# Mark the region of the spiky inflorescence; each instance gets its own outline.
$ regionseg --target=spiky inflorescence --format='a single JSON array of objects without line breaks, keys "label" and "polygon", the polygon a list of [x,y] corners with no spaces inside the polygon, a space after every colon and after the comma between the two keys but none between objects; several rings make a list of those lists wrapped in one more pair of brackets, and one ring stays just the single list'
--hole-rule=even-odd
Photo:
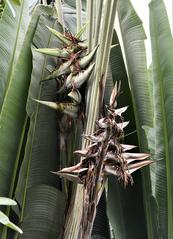
[{"label": "spiky inflorescence", "polygon": [[81,109],[80,105],[82,98],[79,89],[88,79],[90,76],[95,64],[94,63],[90,64],[92,61],[97,50],[98,46],[97,46],[89,53],[87,53],[87,46],[84,42],[80,40],[80,37],[84,30],[85,30],[86,26],[84,26],[79,33],[75,36],[67,30],[63,33],[59,32],[54,29],[47,27],[51,33],[57,37],[62,44],[62,47],[58,48],[45,48],[35,49],[36,51],[47,55],[52,56],[57,58],[57,65],[55,69],[42,81],[55,79],[58,83],[57,102],[53,102],[43,101],[35,99],[34,100],[42,104],[54,109],[67,115],[73,118],[79,117],[80,113],[80,109]]},{"label": "spiky inflorescence", "polygon": [[[113,174],[123,181],[125,186],[129,181],[132,183],[131,173],[140,168],[152,162],[150,160],[142,161],[149,156],[148,154],[136,153],[130,153],[126,152],[136,146],[122,144],[124,133],[123,129],[127,126],[128,122],[124,122],[122,115],[128,107],[124,107],[120,109],[115,109],[117,104],[116,100],[121,87],[116,84],[112,92],[109,105],[106,110],[106,117],[99,119],[96,123],[96,132],[92,135],[85,135],[84,137],[92,142],[89,147],[75,152],[77,154],[82,157],[81,162],[75,166],[64,169],[57,173],[70,179],[75,180],[86,185],[88,173],[95,170],[100,164],[99,175],[95,178],[99,177],[99,181],[101,182],[107,173]],[[67,31],[66,30],[65,34],[58,32],[54,29],[47,27],[51,33],[55,35],[62,43],[62,48],[51,49],[47,48],[37,49],[38,52],[56,57],[62,63],[44,80],[56,79],[60,83],[60,87],[58,91],[59,94],[63,93],[63,98],[65,93],[67,100],[70,96],[71,101],[59,102],[54,102],[34,100],[53,109],[63,112],[71,117],[77,117],[78,113],[79,105],[81,101],[81,95],[78,90],[89,77],[95,64],[90,64],[97,50],[98,46],[93,49],[90,53],[86,54],[87,47],[85,43],[80,40],[80,37],[86,27],[85,25],[76,36]]]},{"label": "spiky inflorescence", "polygon": [[113,174],[126,185],[129,182],[134,183],[131,174],[138,169],[151,163],[151,160],[144,160],[150,156],[148,153],[129,153],[128,151],[136,147],[135,146],[123,144],[124,132],[124,128],[129,124],[123,120],[122,114],[126,111],[127,107],[116,109],[115,108],[117,104],[116,100],[120,89],[116,84],[112,92],[110,99],[110,104],[106,108],[106,116],[99,119],[96,123],[96,131],[91,135],[84,135],[84,137],[92,143],[85,149],[75,151],[76,154],[82,157],[80,163],[72,167],[65,168],[56,173],[71,180],[75,180],[84,185],[84,202],[81,223],[81,229],[78,238],[86,239],[90,237],[96,213],[96,208],[104,188],[107,174]]},{"label": "spiky inflorescence", "polygon": [[116,109],[115,108],[117,104],[116,99],[119,93],[120,87],[116,85],[112,92],[110,99],[110,104],[106,108],[106,116],[99,119],[96,123],[96,129],[93,135],[83,135],[83,137],[92,142],[87,148],[80,150],[75,151],[74,153],[82,157],[81,162],[75,166],[63,169],[57,173],[65,177],[67,176],[73,180],[76,180],[86,186],[87,180],[87,176],[89,171],[94,171],[97,166],[101,164],[101,171],[99,174],[99,181],[102,182],[106,174],[113,174],[126,185],[130,181],[132,184],[133,180],[131,174],[138,169],[151,163],[151,160],[143,160],[151,156],[146,153],[131,153],[127,151],[131,150],[137,146],[123,144],[124,133],[124,129],[128,124],[130,122],[124,122],[122,115],[127,109],[127,107]]}]

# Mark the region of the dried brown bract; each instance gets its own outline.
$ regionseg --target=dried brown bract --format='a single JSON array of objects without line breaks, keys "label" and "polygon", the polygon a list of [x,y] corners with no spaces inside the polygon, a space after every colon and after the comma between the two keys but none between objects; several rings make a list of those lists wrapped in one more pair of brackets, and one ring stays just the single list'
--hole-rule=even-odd
[{"label": "dried brown bract", "polygon": [[[133,181],[131,174],[138,169],[151,163],[151,160],[144,160],[150,156],[150,155],[146,153],[131,153],[127,152],[137,146],[123,144],[124,133],[124,129],[128,124],[130,122],[124,122],[122,115],[127,109],[127,107],[116,109],[115,108],[117,104],[117,97],[120,91],[120,85],[116,84],[112,92],[110,99],[110,103],[107,107],[107,112],[106,116],[100,119],[96,123],[96,129],[93,135],[83,135],[83,137],[91,141],[91,145],[84,149],[75,151],[74,153],[82,157],[81,162],[78,169],[80,177],[80,172],[83,167],[85,170],[85,175],[80,182],[86,185],[88,171],[92,170],[96,167],[101,163],[101,167],[102,171],[100,175],[99,181],[101,182],[106,174],[112,174],[116,176],[119,180],[123,182],[125,186],[130,182],[132,183]],[[69,172],[69,167],[58,172],[59,175],[65,176],[65,172],[73,174],[73,170]],[[77,172],[75,168],[75,173]]]}]

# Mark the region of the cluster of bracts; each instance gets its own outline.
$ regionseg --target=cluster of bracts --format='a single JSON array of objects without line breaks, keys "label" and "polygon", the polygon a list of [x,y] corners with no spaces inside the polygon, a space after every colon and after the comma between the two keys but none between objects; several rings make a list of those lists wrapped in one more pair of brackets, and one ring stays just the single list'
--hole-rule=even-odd
[{"label": "cluster of bracts", "polygon": [[[91,135],[84,135],[84,137],[92,143],[89,146],[81,150],[74,151],[75,153],[81,157],[81,161],[76,165],[71,167],[65,168],[58,172],[56,174],[82,184],[86,187],[89,179],[94,179],[92,183],[96,184],[99,182],[103,183],[107,174],[113,174],[126,185],[130,181],[132,184],[133,180],[131,174],[138,169],[151,163],[151,160],[144,160],[150,156],[148,153],[131,153],[127,152],[137,146],[123,144],[124,134],[124,129],[128,124],[130,122],[124,122],[122,114],[126,111],[127,107],[116,109],[118,96],[120,91],[120,85],[116,84],[111,94],[109,106],[106,107],[106,116],[99,119],[96,123],[96,131]],[[36,100],[38,102],[70,116],[71,117],[77,117],[78,112],[81,101],[81,95],[79,89],[87,80],[89,78],[94,67],[94,63],[91,63],[93,59],[98,47],[96,47],[89,53],[87,53],[87,47],[84,42],[79,39],[84,30],[84,28],[75,36],[68,32],[68,33],[63,34],[49,27],[47,28],[62,42],[63,46],[62,48],[52,49],[46,48],[36,50],[41,53],[57,57],[61,63],[45,80],[55,79],[62,83],[58,91],[58,94],[66,94],[71,100],[67,102],[52,102]]]},{"label": "cluster of bracts", "polygon": [[[73,152],[82,158],[80,162],[76,165],[72,167],[65,168],[56,173],[62,176],[69,178],[71,180],[75,180],[79,183],[86,185],[88,179],[88,175],[96,174],[95,177],[96,181],[94,183],[100,182],[102,184],[105,180],[105,176],[108,174],[113,174],[126,185],[129,181],[133,184],[133,180],[131,174],[135,171],[153,162],[152,160],[144,160],[150,156],[148,153],[131,153],[127,151],[134,149],[137,146],[131,145],[123,144],[124,135],[124,131],[123,129],[127,126],[129,122],[124,122],[122,115],[127,109],[127,107],[116,109],[115,108],[117,104],[116,99],[119,93],[120,88],[116,84],[112,92],[110,99],[110,104],[106,108],[106,116],[96,121],[96,131],[91,135],[86,135],[82,136],[92,142],[87,148]],[[99,167],[99,170],[94,170]]]},{"label": "cluster of bracts", "polygon": [[84,41],[80,40],[80,37],[86,28],[86,24],[75,37],[70,31],[63,34],[49,27],[48,26],[49,31],[57,37],[62,44],[62,48],[53,48],[55,49],[47,48],[42,48],[35,50],[41,53],[51,56],[57,57],[59,63],[57,66],[51,73],[51,74],[46,77],[45,80],[49,80],[56,79],[59,85],[58,95],[64,95],[63,102],[54,102],[35,100],[38,102],[56,110],[66,114],[74,118],[78,117],[78,115],[82,98],[79,90],[84,83],[88,80],[91,74],[94,67],[95,63],[91,63],[96,53],[98,47],[96,47],[89,53],[87,53],[87,46]]}]

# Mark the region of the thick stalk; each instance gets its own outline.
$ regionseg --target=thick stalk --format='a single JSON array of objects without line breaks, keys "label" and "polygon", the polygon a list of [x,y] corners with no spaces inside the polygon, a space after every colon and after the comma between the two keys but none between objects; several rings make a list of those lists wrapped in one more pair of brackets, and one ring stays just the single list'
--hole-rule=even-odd
[{"label": "thick stalk", "polygon": [[95,13],[96,15],[95,27],[94,31],[95,29],[94,34],[95,34],[94,37],[94,44],[93,48],[94,47],[98,44],[99,35],[102,23],[101,21],[102,17],[102,13],[103,1],[101,0],[99,0],[96,2],[98,9]]},{"label": "thick stalk", "polygon": [[[103,32],[103,21],[102,16],[105,15],[106,15],[106,9],[107,8],[103,9],[103,2],[102,0],[98,0],[98,10],[96,14],[97,15],[96,20],[94,31],[95,33],[93,45],[94,48],[96,45],[100,45],[99,46],[98,52],[101,47],[100,42],[102,38],[102,42],[103,42],[107,39],[104,37],[106,37]],[[94,82],[93,84],[92,78],[93,74],[90,78],[90,80],[88,82],[87,90],[86,95],[87,93],[86,100],[86,106],[90,105],[92,104],[88,102],[90,101],[92,97],[91,96],[92,92],[91,89],[92,89]],[[86,107],[86,116],[88,115],[88,111],[91,109],[88,107]],[[98,61],[99,60],[98,55],[99,53],[97,53],[96,61]],[[90,124],[88,120],[89,120],[89,116],[87,120],[88,121],[87,126]],[[102,37],[99,36],[102,34]],[[86,132],[88,131],[87,129]],[[84,144],[83,146],[85,146]],[[108,2],[107,3],[108,5]]]},{"label": "thick stalk", "polygon": [[[107,55],[106,53],[104,57],[108,60],[110,51],[111,41],[105,40],[112,35],[112,30],[114,27],[114,23],[113,19],[115,18],[115,11],[116,1],[112,0],[110,1],[106,1],[104,9],[103,20],[102,19],[103,24],[101,29],[99,41],[100,45],[99,47],[99,51],[96,58],[96,68],[94,76],[91,80],[93,80],[92,82],[90,81],[91,86],[89,87],[90,93],[87,97],[86,115],[88,116],[87,121],[86,129],[85,134],[92,134],[94,130],[95,126],[95,122],[98,117],[98,113],[100,101],[99,100],[101,94],[104,94],[100,90],[99,84],[103,74],[105,76],[106,70],[108,64],[105,59],[102,58],[102,53],[107,50]],[[84,204],[84,187],[81,185],[77,185],[76,196],[73,203],[73,208],[69,211],[65,227],[64,238],[79,239],[83,239],[79,235],[80,226],[82,215],[83,208]],[[83,140],[83,146],[84,148],[87,144],[86,140]],[[102,16],[99,12],[97,16]],[[108,27],[111,22],[112,25]],[[107,43],[105,46],[105,41]]]},{"label": "thick stalk", "polygon": [[[91,106],[89,107],[88,108],[88,112],[86,108],[86,114],[88,117],[88,122],[86,128],[86,134],[91,134],[94,130],[95,125],[91,122],[95,122],[98,116],[98,112],[100,107],[99,103],[102,97],[103,92],[101,92],[104,88],[104,86],[102,82],[103,78],[106,77],[107,68],[108,64],[108,59],[110,52],[110,48],[111,44],[113,31],[114,27],[114,23],[116,8],[116,1],[107,1],[106,3],[104,15],[103,24],[102,30],[100,34],[99,44],[99,48],[96,60],[96,64],[94,77],[95,81],[91,85],[91,98],[90,96],[88,100],[91,102],[86,102]],[[108,41],[109,36],[111,39],[109,40]],[[102,54],[105,53],[104,55]]]},{"label": "thick stalk", "polygon": [[[105,86],[107,73],[109,61],[110,52],[111,50],[111,46],[113,34],[114,28],[113,28],[115,20],[116,8],[117,1],[113,1],[112,9],[111,9],[112,11],[110,15],[109,23],[108,27],[109,25],[108,33],[106,37],[105,47],[104,49],[103,56],[102,67],[102,71],[101,69],[102,75],[103,73],[105,77],[103,78],[103,82],[101,83],[103,87],[103,91],[104,93],[104,88]],[[104,96],[102,93],[101,105],[103,101],[103,96]],[[105,71],[105,75],[104,73]]]},{"label": "thick stalk", "polygon": [[81,0],[76,0],[76,8],[77,22],[77,32],[79,32],[81,28],[82,24],[82,5]]},{"label": "thick stalk", "polygon": [[87,3],[87,22],[89,23],[88,26],[87,31],[88,47],[88,51],[89,53],[92,49],[92,42],[93,38],[92,40],[93,32],[93,0],[88,0]]}]

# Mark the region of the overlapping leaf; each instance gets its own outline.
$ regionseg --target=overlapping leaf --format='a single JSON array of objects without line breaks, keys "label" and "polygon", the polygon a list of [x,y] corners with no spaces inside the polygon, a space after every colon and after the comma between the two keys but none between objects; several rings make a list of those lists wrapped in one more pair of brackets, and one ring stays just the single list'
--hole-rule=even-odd
[{"label": "overlapping leaf", "polygon": [[[130,1],[129,0],[125,2],[121,0],[118,3],[118,13],[123,42],[125,54],[125,58],[128,72],[130,87],[131,85],[132,98],[134,110],[139,143],[141,149],[147,152],[147,143],[144,130],[142,128],[143,125],[152,126],[152,118],[151,95],[151,91],[147,71],[146,56],[144,42],[146,36],[140,19],[136,13]],[[147,221],[148,237],[151,238],[155,235],[157,235],[154,227],[155,221],[152,216],[151,193],[151,189],[149,173],[148,169],[144,169],[146,170],[142,170],[144,199],[146,216]]]},{"label": "overlapping leaf", "polygon": [[3,103],[3,107],[0,116],[0,156],[1,160],[0,162],[1,178],[0,189],[2,195],[8,195],[9,191],[12,174],[14,164],[16,156],[18,145],[24,122],[26,114],[25,107],[27,96],[28,87],[30,82],[31,66],[32,68],[30,45],[38,18],[38,11],[33,17],[24,42],[25,46],[25,49],[23,49],[18,59],[18,61],[14,71],[11,76],[11,80],[9,85],[6,91],[6,96]]},{"label": "overlapping leaf", "polygon": [[152,72],[153,88],[154,120],[153,129],[150,129],[148,133],[148,139],[151,150],[154,154],[154,158],[161,160],[151,167],[152,191],[156,200],[157,218],[158,222],[159,238],[171,239],[173,235],[173,180],[172,176],[173,172],[173,151],[172,147],[173,137],[173,129],[172,125],[173,113],[173,76],[173,41],[165,7],[162,0],[153,0],[150,4],[150,29],[152,48]]},{"label": "overlapping leaf", "polygon": [[[14,166],[17,155],[20,140],[26,115],[26,102],[28,93],[28,89],[29,85],[32,66],[32,58],[31,53],[30,46],[35,30],[40,13],[46,8],[43,6],[37,8],[32,18],[25,38],[24,43],[25,48],[23,48],[19,56],[16,64],[15,69],[12,74],[10,79],[10,83],[6,91],[6,96],[3,103],[3,107],[0,116],[0,159],[0,191],[2,196],[8,195],[10,192],[12,198],[14,182],[16,175],[15,171],[13,176],[13,170],[16,170]],[[50,13],[50,8],[48,8],[48,12]],[[13,180],[13,186],[11,184]]]},{"label": "overlapping leaf", "polygon": [[[130,238],[132,237],[138,239],[141,235],[141,234],[146,236],[146,231],[145,220],[142,202],[142,191],[141,176],[139,172],[133,174],[134,182],[134,186],[128,186],[125,190],[119,182],[117,182],[116,178],[112,176],[109,176],[108,183],[108,193],[107,200],[108,214],[112,229],[115,238]],[[135,122],[130,90],[127,76],[124,62],[121,49],[116,32],[114,32],[112,44],[119,44],[115,47],[111,49],[110,62],[111,70],[113,81],[121,81],[122,94],[120,94],[117,103],[119,108],[128,105],[128,110],[124,113],[124,117],[130,121],[129,125],[126,127],[125,134],[124,143],[128,144],[132,143],[138,146]],[[111,79],[107,79],[106,86],[107,84],[106,93]],[[138,226],[138,228],[135,227],[139,220],[141,222]],[[136,197],[136,193],[138,196],[138,202],[137,204]],[[110,83],[110,89],[112,89],[112,85],[114,85]],[[129,216],[133,214],[133,217]]]},{"label": "overlapping leaf", "polygon": [[[31,191],[34,190],[37,196],[38,204],[42,204],[43,197],[48,198],[52,189],[57,195],[56,197],[52,197],[50,206],[52,209],[52,205],[56,205],[58,201],[65,206],[65,199],[62,192],[56,188],[61,188],[59,184],[60,180],[50,172],[60,167],[59,150],[58,141],[59,143],[58,122],[56,112],[35,102],[32,98],[44,100],[55,101],[57,90],[57,85],[55,80],[49,81],[43,81],[48,74],[47,65],[56,65],[56,58],[52,57],[48,57],[38,52],[34,51],[34,48],[41,48],[58,47],[60,44],[55,36],[48,30],[46,26],[59,30],[61,29],[61,27],[55,18],[51,17],[46,14],[40,17],[33,41],[33,69],[28,99],[27,110],[30,120],[30,125],[23,164],[20,171],[18,184],[15,195],[21,207],[21,211],[19,215],[23,230],[25,235],[32,234],[33,237],[42,238],[57,238],[60,232],[60,228],[52,227],[52,223],[56,224],[59,213],[61,219],[60,222],[63,222],[62,217],[64,210],[64,206],[58,206],[59,212],[54,209],[48,219],[49,211],[48,207],[45,212],[47,215],[47,219],[41,217],[36,221],[33,220],[29,210],[30,206],[28,205],[33,205],[33,209],[34,211],[35,198],[29,196]],[[45,191],[40,185],[44,183],[46,187],[53,188]],[[43,203],[49,205],[49,200]],[[32,226],[27,227],[28,224]],[[42,233],[38,234],[40,230]]]}]

